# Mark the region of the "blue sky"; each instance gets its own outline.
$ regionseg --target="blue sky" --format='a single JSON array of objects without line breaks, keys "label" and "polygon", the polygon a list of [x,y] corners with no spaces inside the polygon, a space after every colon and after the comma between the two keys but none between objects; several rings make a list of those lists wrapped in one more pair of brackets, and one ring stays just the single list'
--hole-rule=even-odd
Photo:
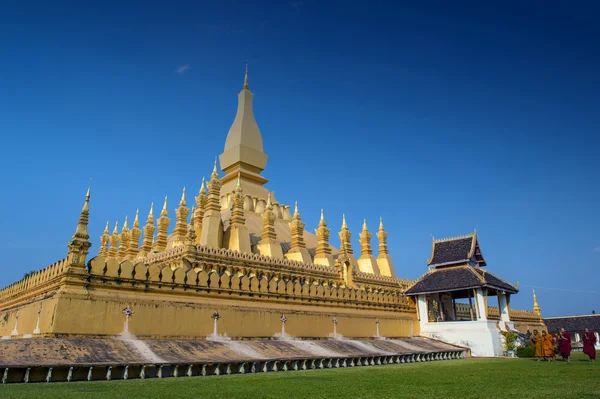
[{"label": "blue sky", "polygon": [[363,217],[374,231],[381,215],[389,234],[390,249],[398,276],[415,279],[425,272],[432,238],[468,234],[476,227],[489,270],[512,282],[519,281],[521,292],[512,299],[513,308],[531,308],[531,289],[535,287],[544,316],[583,314],[600,309],[597,276],[600,265],[600,133],[600,27],[595,19],[600,10],[596,2],[505,2],[493,8],[477,2],[380,2],[294,1],[224,2],[98,2],[92,6],[77,2],[4,1],[0,5],[0,131],[2,139],[0,217],[0,287],[65,256],[89,181],[93,177],[90,228],[96,254],[104,224],[134,217],[137,207],[145,218],[151,202],[160,203],[165,195],[172,197],[171,213],[184,185],[195,193],[203,176],[209,176],[214,157],[222,152],[226,134],[234,117],[246,59],[250,65],[250,86],[255,95],[255,113],[269,158],[264,175],[282,203],[297,201],[308,230],[316,227],[321,207],[332,230],[332,243],[337,246],[342,213],[346,213],[356,252]]}]

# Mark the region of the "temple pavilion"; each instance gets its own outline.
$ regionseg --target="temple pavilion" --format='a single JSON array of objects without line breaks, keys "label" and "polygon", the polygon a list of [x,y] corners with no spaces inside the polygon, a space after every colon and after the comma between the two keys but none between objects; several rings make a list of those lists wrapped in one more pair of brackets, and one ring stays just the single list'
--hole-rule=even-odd
[{"label": "temple pavilion", "polygon": [[[476,345],[475,351],[481,351],[481,354],[496,355],[501,354],[501,348],[497,345],[488,345],[488,343],[501,343],[497,337],[497,326],[504,331],[515,329],[509,315],[510,295],[517,293],[519,289],[484,269],[487,265],[481,250],[476,231],[468,235],[432,241],[432,252],[427,264],[429,270],[406,291],[405,295],[416,298],[418,315],[421,327],[421,333],[450,341],[472,341],[471,346]],[[500,323],[488,321],[488,301],[490,297],[497,297]]]}]

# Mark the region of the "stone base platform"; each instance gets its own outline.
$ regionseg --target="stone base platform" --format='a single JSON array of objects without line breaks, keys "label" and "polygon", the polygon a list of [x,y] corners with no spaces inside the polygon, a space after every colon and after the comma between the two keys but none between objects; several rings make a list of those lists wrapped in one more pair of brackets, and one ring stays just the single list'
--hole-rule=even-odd
[{"label": "stone base platform", "polygon": [[467,353],[467,349],[420,337],[404,339],[384,339],[362,340],[340,339],[314,340],[258,340],[238,341],[225,339],[176,341],[170,340],[104,339],[48,338],[12,339],[0,341],[0,374],[3,383],[108,380],[115,379],[156,378],[249,373],[382,365],[463,358]]}]

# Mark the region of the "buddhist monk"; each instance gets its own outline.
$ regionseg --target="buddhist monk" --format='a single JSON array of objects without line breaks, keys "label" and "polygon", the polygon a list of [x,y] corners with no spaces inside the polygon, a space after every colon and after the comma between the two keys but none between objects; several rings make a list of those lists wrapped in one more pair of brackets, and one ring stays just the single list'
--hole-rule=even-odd
[{"label": "buddhist monk", "polygon": [[596,340],[595,333],[591,332],[586,328],[582,338],[583,342],[583,353],[589,356],[591,362],[595,362],[596,352],[595,346]]},{"label": "buddhist monk", "polygon": [[543,356],[543,341],[544,343],[543,337],[539,334],[538,330],[534,330],[533,334],[530,339],[531,344],[535,347],[535,354],[538,359],[537,361],[539,362]]},{"label": "buddhist monk", "polygon": [[559,335],[559,351],[562,357],[569,363],[571,363],[570,355],[572,347],[571,346],[571,337],[569,333],[566,333],[564,328],[561,328]]},{"label": "buddhist monk", "polygon": [[542,343],[543,349],[543,357],[549,361],[555,361],[554,347],[552,338],[551,334],[547,334],[546,331],[542,331],[543,345]]}]

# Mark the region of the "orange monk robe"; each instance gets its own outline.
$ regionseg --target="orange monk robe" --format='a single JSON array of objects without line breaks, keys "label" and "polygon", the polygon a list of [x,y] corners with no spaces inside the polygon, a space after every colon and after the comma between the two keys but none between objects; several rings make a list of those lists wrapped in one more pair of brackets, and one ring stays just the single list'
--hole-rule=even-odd
[{"label": "orange monk robe", "polygon": [[537,333],[536,335],[535,333],[530,337],[531,344],[535,347],[536,357],[542,357],[544,356],[543,349],[543,343],[544,341],[541,335],[542,334]]},{"label": "orange monk robe", "polygon": [[543,357],[554,357],[554,346],[552,337],[550,334],[546,334],[548,335],[543,336]]}]

